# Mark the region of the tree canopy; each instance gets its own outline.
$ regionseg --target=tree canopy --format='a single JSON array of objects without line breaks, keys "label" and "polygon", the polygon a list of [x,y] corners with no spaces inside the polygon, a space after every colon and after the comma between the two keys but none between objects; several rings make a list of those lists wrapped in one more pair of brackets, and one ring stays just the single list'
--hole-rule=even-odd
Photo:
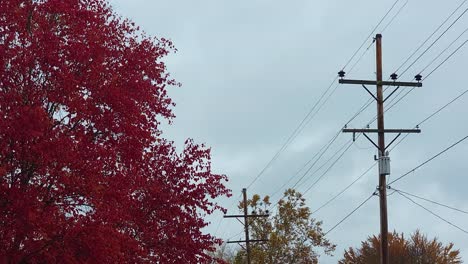
[{"label": "tree canopy", "polygon": [[[284,192],[284,197],[278,201],[276,212],[269,218],[249,218],[249,224],[251,228],[251,239],[268,239],[268,242],[262,243],[254,243],[251,248],[252,262],[260,264],[275,263],[307,264],[312,263],[318,263],[319,250],[330,256],[336,247],[326,239],[321,226],[323,223],[312,218],[310,209],[306,205],[302,194],[292,189],[290,189]],[[247,202],[250,211],[260,214],[265,214],[268,209],[272,207],[269,196],[262,198],[258,195],[254,195]],[[240,250],[237,255],[234,263],[244,263],[246,251]],[[238,206],[243,209],[243,202]]]},{"label": "tree canopy", "polygon": [[[459,250],[455,250],[453,243],[445,245],[436,238],[430,240],[424,235],[417,231],[412,234],[409,239],[405,237],[403,233],[400,234],[394,231],[388,235],[389,240],[389,254],[390,262],[396,264],[412,264],[416,263],[421,264],[457,264],[462,263]],[[343,264],[376,264],[380,263],[380,236],[374,235],[361,243],[360,248],[350,248],[344,252],[344,258],[338,263]]]},{"label": "tree canopy", "polygon": [[212,259],[207,254],[219,240],[201,231],[207,224],[203,217],[221,208],[212,200],[230,193],[224,186],[225,176],[212,173],[209,148],[188,139],[183,150],[178,152],[171,141],[164,138],[160,129],[160,122],[170,122],[174,117],[172,110],[174,104],[167,94],[167,87],[178,84],[169,76],[162,58],[175,50],[170,40],[148,37],[132,22],[115,14],[105,0],[1,0],[0,5],[0,172],[0,263],[79,263],[83,262],[108,263],[202,263]]}]

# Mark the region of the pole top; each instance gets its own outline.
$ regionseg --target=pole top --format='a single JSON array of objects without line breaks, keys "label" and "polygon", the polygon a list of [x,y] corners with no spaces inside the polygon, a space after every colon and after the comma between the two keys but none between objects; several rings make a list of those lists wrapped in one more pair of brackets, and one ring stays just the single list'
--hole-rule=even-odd
[{"label": "pole top", "polygon": [[376,38],[382,38],[382,35],[380,34],[376,34]]}]

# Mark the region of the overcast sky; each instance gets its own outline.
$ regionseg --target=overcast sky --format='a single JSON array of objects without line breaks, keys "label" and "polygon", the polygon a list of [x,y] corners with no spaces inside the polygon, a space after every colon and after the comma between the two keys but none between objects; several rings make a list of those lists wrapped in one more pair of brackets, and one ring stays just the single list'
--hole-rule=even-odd
[{"label": "overcast sky", "polygon": [[[219,201],[233,213],[238,213],[232,203],[238,198],[242,188],[247,186],[266,165],[305,116],[349,59],[396,0],[368,0],[340,1],[296,0],[292,1],[242,0],[233,1],[211,0],[190,1],[174,0],[111,0],[112,5],[118,13],[133,20],[149,34],[171,39],[179,51],[166,58],[171,75],[184,85],[180,88],[172,88],[170,92],[176,103],[174,125],[165,128],[165,136],[174,140],[179,147],[188,136],[211,147],[215,172],[229,175],[228,187],[233,190],[234,197]],[[337,88],[320,110],[282,154],[248,190],[248,194],[271,195],[320,150],[370,97],[362,87],[347,85]],[[393,73],[418,46],[439,26],[462,1],[400,0],[375,33],[383,33],[384,79]],[[468,44],[423,82],[425,87],[415,89],[386,114],[386,128],[412,128],[427,116],[468,88],[465,82],[468,57]],[[393,180],[468,134],[467,94],[422,125],[422,133],[409,136],[390,153]],[[467,140],[393,185],[393,187],[468,211]],[[389,230],[410,233],[419,229],[431,238],[436,236],[445,243],[452,241],[462,251],[463,259],[468,260],[468,235],[444,222],[397,194],[388,197]],[[319,182],[304,195],[313,211],[340,191],[371,166],[376,149],[360,136],[355,143]],[[320,263],[336,263],[347,247],[356,246],[369,235],[379,233],[379,198],[375,197],[329,234],[328,238],[338,246],[334,257],[321,256]],[[375,168],[341,196],[314,216],[323,223],[326,232],[371,194],[379,182]],[[400,81],[409,81],[467,28],[468,14],[462,18],[401,77]],[[363,53],[362,58],[346,78],[375,79],[375,51],[370,37],[354,59],[344,70],[348,72]],[[341,134],[297,188],[303,193],[320,176],[333,160],[316,173],[311,174],[352,138],[350,134]],[[242,231],[242,227],[233,219],[222,220],[221,213],[208,218],[212,224],[205,230],[227,239]],[[419,200],[415,200],[463,229],[468,230],[468,216]],[[347,126],[359,128],[366,125],[375,114],[376,108],[373,104]],[[422,74],[426,75],[455,48],[468,38],[468,32]],[[421,50],[425,49],[452,21],[468,7],[467,2]],[[402,11],[385,30],[381,32],[402,5]],[[290,181],[289,188],[303,175],[303,171]]]}]

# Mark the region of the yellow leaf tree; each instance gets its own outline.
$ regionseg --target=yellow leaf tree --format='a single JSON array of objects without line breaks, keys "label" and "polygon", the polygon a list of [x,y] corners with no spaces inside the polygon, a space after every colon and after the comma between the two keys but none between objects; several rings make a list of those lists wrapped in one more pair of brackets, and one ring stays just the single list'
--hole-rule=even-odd
[{"label": "yellow leaf tree", "polygon": [[[309,264],[318,263],[319,250],[330,256],[336,247],[325,238],[321,227],[322,223],[311,218],[311,211],[306,205],[302,194],[292,189],[288,189],[284,194],[283,198],[278,202],[276,213],[268,218],[261,217],[249,219],[251,239],[268,239],[268,242],[251,244],[251,255],[252,263],[258,264],[271,263],[280,263]],[[265,214],[271,206],[270,198],[267,196],[262,199],[259,195],[255,195],[246,202],[250,212],[258,214]],[[245,263],[246,251],[240,250],[237,254],[234,263],[238,264]],[[243,203],[241,202],[238,208],[243,208]]]},{"label": "yellow leaf tree", "polygon": [[[452,242],[447,245],[443,245],[437,238],[430,240],[424,235],[417,231],[411,235],[409,239],[405,238],[403,233],[399,234],[395,231],[389,234],[389,252],[390,262],[394,264],[457,264],[462,263],[459,250],[455,250]],[[361,243],[361,247],[357,249],[350,248],[344,252],[344,257],[338,264],[380,264],[380,236],[374,235]]]}]

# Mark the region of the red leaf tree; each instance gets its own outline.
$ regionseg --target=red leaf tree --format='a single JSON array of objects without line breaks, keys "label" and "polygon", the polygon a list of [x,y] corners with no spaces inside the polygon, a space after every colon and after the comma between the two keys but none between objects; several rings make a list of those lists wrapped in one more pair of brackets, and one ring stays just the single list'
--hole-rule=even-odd
[{"label": "red leaf tree", "polygon": [[161,121],[170,122],[174,116],[171,109],[174,104],[166,93],[166,86],[178,85],[171,79],[161,58],[175,50],[169,40],[148,37],[131,22],[116,15],[104,0],[0,0],[0,263],[203,263],[211,260],[206,254],[219,240],[200,231],[208,224],[202,218],[216,210],[222,210],[212,199],[230,194],[223,184],[227,177],[211,173],[210,149],[186,140],[184,151],[177,153],[172,142],[163,138],[159,126]]}]

